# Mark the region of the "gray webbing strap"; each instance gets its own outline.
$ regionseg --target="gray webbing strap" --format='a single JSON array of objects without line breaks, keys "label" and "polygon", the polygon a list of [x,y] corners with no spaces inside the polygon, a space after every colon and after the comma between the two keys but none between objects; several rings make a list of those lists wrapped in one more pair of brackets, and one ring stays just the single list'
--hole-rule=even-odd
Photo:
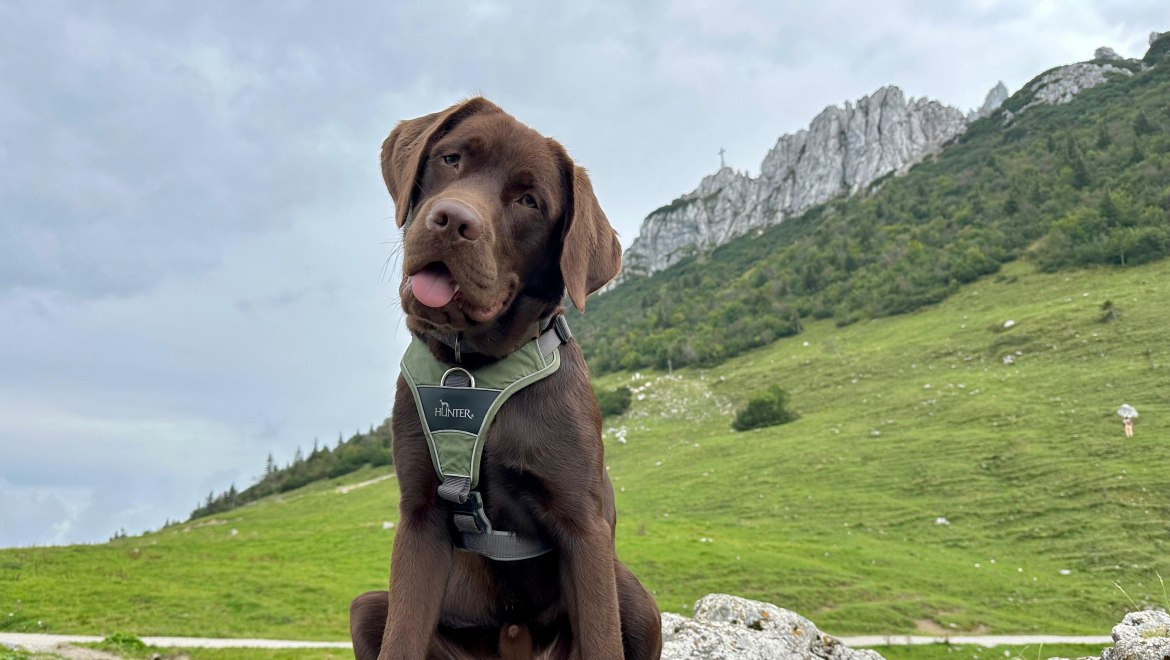
[{"label": "gray webbing strap", "polygon": [[482,496],[476,491],[472,491],[465,502],[449,504],[452,514],[452,521],[456,530],[455,547],[474,552],[499,561],[511,561],[527,559],[544,554],[552,550],[552,546],[544,539],[536,536],[523,536],[515,533],[494,530],[484,511]]},{"label": "gray webbing strap", "polygon": [[541,333],[537,340],[539,350],[542,356],[547,357],[563,343],[568,343],[573,336],[567,322],[561,314],[551,318],[551,322],[545,327],[541,327]]},{"label": "gray webbing strap", "polygon": [[485,533],[466,533],[461,531],[458,535],[457,545],[467,550],[472,551],[498,561],[515,561],[533,558],[546,553],[551,550],[551,546],[535,538],[518,536],[514,533],[490,531]]},{"label": "gray webbing strap", "polygon": [[[539,335],[537,340],[541,355],[547,358],[556,347],[564,343],[568,343],[572,336],[569,326],[563,315],[555,315],[541,320],[538,329]],[[427,334],[455,351],[456,362],[460,364],[463,355],[476,352],[468,349],[458,333],[441,333],[430,329]]]},{"label": "gray webbing strap", "polygon": [[459,477],[447,476],[440,485],[438,489],[438,494],[442,499],[453,503],[457,503],[461,504],[467,501],[470,491],[471,481],[470,477]]}]

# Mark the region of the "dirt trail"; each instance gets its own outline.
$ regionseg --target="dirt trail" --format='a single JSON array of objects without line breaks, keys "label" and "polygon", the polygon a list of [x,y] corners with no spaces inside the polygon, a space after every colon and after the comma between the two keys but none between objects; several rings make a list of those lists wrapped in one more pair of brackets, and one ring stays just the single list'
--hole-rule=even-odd
[{"label": "dirt trail", "polygon": [[[161,647],[204,648],[331,648],[346,649],[351,648],[350,642],[321,642],[292,640],[165,637],[146,636],[141,638],[147,645]],[[79,643],[98,642],[104,638],[97,636],[75,635],[56,635],[33,633],[18,633],[0,632],[0,646],[5,644],[36,652],[54,652],[70,658],[79,658],[85,660],[101,660],[118,657],[86,649],[79,649],[73,647],[68,651],[91,655],[66,655],[68,647],[63,645]]]},{"label": "dirt trail", "polygon": [[397,475],[393,473],[354,484],[339,486],[335,489],[338,494],[346,494],[354,490],[378,483],[385,480],[393,478]]},{"label": "dirt trail", "polygon": [[941,643],[975,645],[990,647],[1005,645],[1074,644],[1095,644],[1110,645],[1114,642],[1110,636],[1026,635],[959,635],[937,636],[913,635],[868,635],[864,636],[843,636],[838,638],[849,647],[870,646],[902,646]]}]

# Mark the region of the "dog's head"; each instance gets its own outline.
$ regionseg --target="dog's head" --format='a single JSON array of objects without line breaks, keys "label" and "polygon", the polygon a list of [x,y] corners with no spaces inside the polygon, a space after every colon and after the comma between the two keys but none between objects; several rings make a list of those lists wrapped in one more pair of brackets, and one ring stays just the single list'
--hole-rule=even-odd
[{"label": "dog's head", "polygon": [[486,99],[476,97],[441,112],[398,123],[383,144],[381,158],[383,177],[396,206],[398,227],[404,227],[402,305],[412,332],[431,328],[487,338],[508,336],[517,325],[527,325],[558,306],[565,290],[578,310],[584,310],[586,297],[615,277],[621,266],[620,245],[593,192],[586,170],[574,164],[560,144],[525,126]]}]

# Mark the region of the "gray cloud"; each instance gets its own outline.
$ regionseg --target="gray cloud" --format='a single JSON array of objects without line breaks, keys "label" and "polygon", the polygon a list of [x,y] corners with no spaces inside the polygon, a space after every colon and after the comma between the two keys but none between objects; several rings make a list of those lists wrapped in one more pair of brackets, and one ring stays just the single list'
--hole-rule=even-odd
[{"label": "gray cloud", "polygon": [[397,120],[430,112],[471,94],[484,93],[537,129],[559,138],[591,172],[599,198],[628,245],[645,213],[691,188],[716,166],[720,146],[736,168],[753,170],[780,134],[801,129],[820,109],[892,84],[966,108],[979,105],[986,90],[1002,78],[1013,90],[1047,67],[1088,57],[1100,44],[1140,56],[1149,30],[1165,28],[1161,1],[939,3],[926,1],[785,3],[617,2],[553,4],[531,1],[516,3],[310,3],[258,2],[148,3],[24,2],[0,4],[0,22],[21,27],[0,34],[0,501],[0,545],[103,540],[122,526],[133,532],[186,514],[209,490],[249,484],[269,451],[285,461],[295,450],[380,421],[389,411],[398,358],[408,339],[396,308],[395,234],[376,162],[380,141]]}]

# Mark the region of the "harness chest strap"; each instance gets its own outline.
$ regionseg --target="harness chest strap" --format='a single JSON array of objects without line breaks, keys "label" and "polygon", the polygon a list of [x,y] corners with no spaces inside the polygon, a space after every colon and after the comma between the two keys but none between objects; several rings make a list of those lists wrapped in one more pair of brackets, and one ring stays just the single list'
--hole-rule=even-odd
[{"label": "harness chest strap", "polygon": [[401,372],[413,395],[423,428],[433,466],[440,480],[438,495],[451,507],[457,546],[497,560],[505,561],[531,558],[548,552],[552,547],[546,540],[493,529],[484,510],[482,496],[476,490],[486,435],[498,410],[516,392],[555,373],[560,367],[559,346],[572,337],[563,316],[557,316],[541,324],[539,336],[505,358],[484,367],[472,370],[439,362],[419,339],[413,339],[402,360]]}]

